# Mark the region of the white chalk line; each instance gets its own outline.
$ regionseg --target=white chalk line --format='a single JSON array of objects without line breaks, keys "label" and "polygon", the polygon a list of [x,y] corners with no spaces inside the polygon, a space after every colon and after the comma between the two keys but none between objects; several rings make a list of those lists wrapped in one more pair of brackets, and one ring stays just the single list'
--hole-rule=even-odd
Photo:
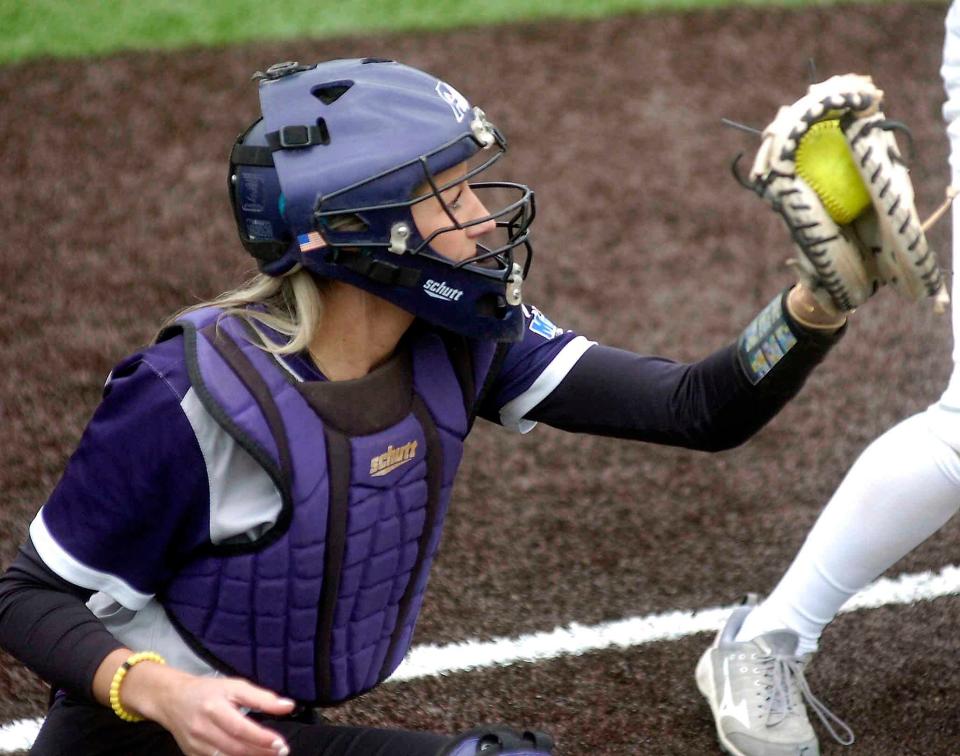
[{"label": "white chalk line", "polygon": [[[444,645],[425,644],[414,647],[388,682],[407,681],[495,666],[505,666],[520,662],[532,662],[612,648],[628,648],[658,641],[675,640],[697,633],[716,631],[733,607],[723,606],[693,611],[675,611],[586,626],[575,623],[552,631],[486,641],[469,641]],[[841,609],[841,613],[892,605],[905,605],[960,593],[960,565],[950,565],[936,572],[931,571],[878,580],[849,600]],[[42,718],[15,721],[0,727],[0,754],[29,749],[41,726]]]}]

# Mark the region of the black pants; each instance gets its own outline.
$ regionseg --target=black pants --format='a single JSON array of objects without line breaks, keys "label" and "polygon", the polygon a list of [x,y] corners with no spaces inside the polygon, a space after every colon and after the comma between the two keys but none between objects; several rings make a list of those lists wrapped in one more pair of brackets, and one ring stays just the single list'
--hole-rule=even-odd
[{"label": "black pants", "polygon": [[[153,722],[128,723],[121,720],[109,709],[94,703],[82,701],[67,696],[58,698],[49,711],[43,726],[30,752],[31,756],[183,756],[170,732]],[[435,756],[451,738],[431,733],[338,726],[321,721],[313,723],[283,719],[262,718],[262,723],[283,735],[289,744],[292,756]]]}]

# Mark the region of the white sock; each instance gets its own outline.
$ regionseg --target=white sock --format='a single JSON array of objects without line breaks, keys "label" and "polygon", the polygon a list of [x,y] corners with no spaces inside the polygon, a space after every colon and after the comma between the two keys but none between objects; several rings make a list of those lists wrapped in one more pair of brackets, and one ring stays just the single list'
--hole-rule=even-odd
[{"label": "white sock", "polygon": [[909,418],[877,438],[858,458],[818,519],[794,561],[770,596],[749,614],[736,638],[740,642],[773,630],[787,628],[799,634],[798,656],[816,650],[820,634],[847,600],[944,525],[960,507],[960,455],[928,430],[925,416],[921,414]]}]

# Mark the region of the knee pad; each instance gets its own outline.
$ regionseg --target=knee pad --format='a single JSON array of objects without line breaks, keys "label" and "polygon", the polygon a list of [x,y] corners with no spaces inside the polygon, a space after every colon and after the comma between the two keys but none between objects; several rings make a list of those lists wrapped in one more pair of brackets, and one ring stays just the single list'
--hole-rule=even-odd
[{"label": "knee pad", "polygon": [[520,732],[504,726],[494,726],[486,725],[475,728],[460,735],[440,751],[439,756],[537,756],[553,754],[554,741],[545,733],[538,731],[526,731]]}]

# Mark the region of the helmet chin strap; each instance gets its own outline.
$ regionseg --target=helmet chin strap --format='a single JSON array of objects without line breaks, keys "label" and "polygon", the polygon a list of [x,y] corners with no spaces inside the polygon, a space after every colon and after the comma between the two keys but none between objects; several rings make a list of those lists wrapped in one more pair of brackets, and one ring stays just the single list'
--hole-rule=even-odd
[{"label": "helmet chin strap", "polygon": [[346,251],[342,249],[333,249],[329,256],[329,260],[357,274],[382,284],[391,286],[414,287],[418,285],[421,277],[421,272],[413,268],[399,265],[387,261],[377,260],[357,252]]}]

